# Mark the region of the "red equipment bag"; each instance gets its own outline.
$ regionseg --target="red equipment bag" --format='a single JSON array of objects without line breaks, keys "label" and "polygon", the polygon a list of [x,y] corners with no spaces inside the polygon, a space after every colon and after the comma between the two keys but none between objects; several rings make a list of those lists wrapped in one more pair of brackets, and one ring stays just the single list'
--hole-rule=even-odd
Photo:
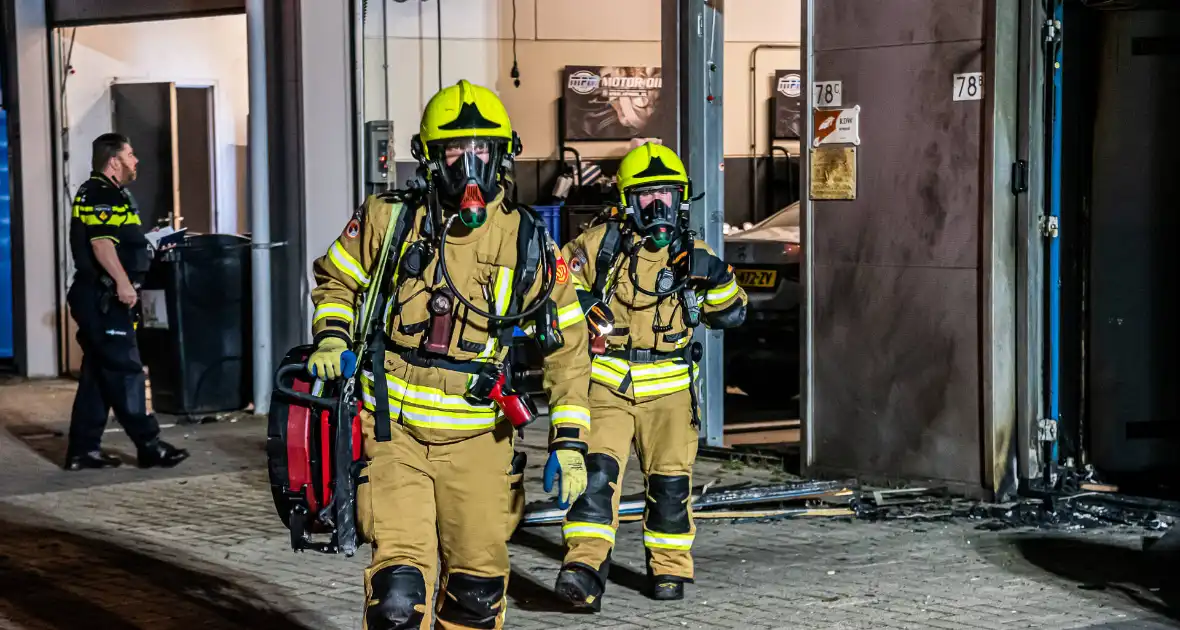
[{"label": "red equipment bag", "polygon": [[[267,445],[268,469],[273,498],[278,515],[289,530],[293,551],[305,550],[352,555],[356,546],[355,488],[359,471],[363,465],[359,400],[348,405],[348,414],[341,414],[344,381],[325,382],[312,376],[306,370],[307,359],[315,349],[311,344],[291,349],[278,367],[269,414]],[[340,423],[340,415],[347,415],[351,435],[346,434]],[[345,480],[340,479],[340,471],[349,471]]]}]

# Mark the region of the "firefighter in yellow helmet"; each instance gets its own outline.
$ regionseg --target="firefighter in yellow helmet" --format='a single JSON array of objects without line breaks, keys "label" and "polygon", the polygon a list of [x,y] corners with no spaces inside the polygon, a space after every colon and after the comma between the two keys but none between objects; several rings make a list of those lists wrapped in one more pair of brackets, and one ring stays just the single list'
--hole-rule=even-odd
[{"label": "firefighter in yellow helmet", "polygon": [[[369,630],[412,628],[502,628],[509,563],[507,541],[519,517],[520,503],[511,503],[524,464],[514,459],[514,428],[534,411],[511,396],[510,371],[504,364],[515,325],[530,327],[545,350],[544,385],[551,399],[550,468],[561,475],[561,500],[570,502],[585,488],[585,435],[591,427],[587,396],[590,368],[584,317],[567,268],[542,221],[505,199],[504,181],[520,144],[503,105],[491,90],[463,81],[442,90],[428,102],[412,146],[423,185],[418,194],[370,196],[325,255],[314,262],[313,327],[317,348],[308,365],[315,374],[332,378],[342,374],[342,358],[352,339],[358,293],[379,289],[391,296],[370,347],[384,346],[360,367],[364,464],[356,494],[359,535],[372,544],[372,561],[365,574],[365,627]],[[387,231],[392,229],[388,280],[370,277]],[[397,214],[397,201],[413,201]],[[436,580],[441,589],[432,606]]]},{"label": "firefighter in yellow helmet", "polygon": [[736,283],[732,268],[687,231],[690,183],[680,158],[667,147],[647,143],[626,154],[617,176],[626,219],[593,227],[564,247],[589,326],[593,358],[589,404],[594,421],[589,435],[588,488],[569,510],[562,529],[567,550],[554,590],[577,608],[599,611],[618,524],[618,510],[624,470],[633,442],[646,483],[644,530],[650,597],[659,600],[683,599],[684,586],[694,575],[690,551],[695,532],[690,506],[691,475],[697,449],[699,422],[694,382],[702,346],[691,338],[699,322],[715,330],[739,326],[745,319],[746,295]]}]

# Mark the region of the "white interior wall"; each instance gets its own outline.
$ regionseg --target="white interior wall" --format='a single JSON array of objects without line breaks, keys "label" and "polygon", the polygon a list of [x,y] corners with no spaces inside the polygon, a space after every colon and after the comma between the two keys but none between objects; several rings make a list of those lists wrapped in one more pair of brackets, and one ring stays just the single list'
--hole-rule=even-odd
[{"label": "white interior wall", "polygon": [[[442,4],[442,57],[444,86],[463,78],[496,90],[504,101],[517,131],[521,134],[525,158],[556,158],[557,102],[561,92],[560,73],[564,65],[661,65],[660,0],[597,0],[589,12],[586,0],[516,0],[516,51],[522,86],[514,87],[510,73],[512,66],[513,0],[449,0]],[[437,5],[434,1],[397,3],[385,0],[387,15],[390,117],[394,123],[396,160],[409,160],[409,139],[417,130],[421,109],[438,87]],[[717,36],[725,42],[725,155],[749,156],[749,53],[757,44],[795,44],[801,41],[800,0],[734,0],[727,3],[724,33]],[[380,1],[370,2],[365,31],[365,120],[386,119],[383,91],[384,65]],[[759,152],[765,152],[766,100],[770,95],[774,69],[799,68],[800,58],[797,50],[759,52],[756,73]],[[626,142],[572,143],[586,158],[619,155],[625,151]]]},{"label": "white interior wall", "polygon": [[[238,213],[244,213],[246,206],[245,160],[247,140],[248,91],[246,21],[244,14],[217,17],[96,26],[61,30],[68,49],[70,35],[74,34],[73,52],[69,62],[75,72],[67,78],[65,94],[70,138],[68,171],[71,190],[77,188],[89,175],[91,143],[95,136],[111,131],[110,84],[115,83],[174,81],[179,86],[214,86],[216,194],[213,222],[218,232],[238,232]],[[141,162],[140,169],[151,169],[153,165]]]}]

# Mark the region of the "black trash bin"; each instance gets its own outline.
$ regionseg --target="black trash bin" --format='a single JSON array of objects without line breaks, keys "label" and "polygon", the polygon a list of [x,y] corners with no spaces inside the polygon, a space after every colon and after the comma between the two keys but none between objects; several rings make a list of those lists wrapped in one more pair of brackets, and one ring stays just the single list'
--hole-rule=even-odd
[{"label": "black trash bin", "polygon": [[245,409],[251,400],[251,304],[250,239],[235,234],[202,234],[188,237],[176,248],[157,254],[142,287],[138,336],[141,355],[151,380],[152,404],[155,411],[172,415],[189,416]]}]

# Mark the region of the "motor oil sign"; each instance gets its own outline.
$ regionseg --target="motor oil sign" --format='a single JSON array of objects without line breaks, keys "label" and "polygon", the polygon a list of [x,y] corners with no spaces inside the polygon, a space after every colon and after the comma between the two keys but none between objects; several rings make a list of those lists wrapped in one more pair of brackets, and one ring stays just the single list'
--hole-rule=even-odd
[{"label": "motor oil sign", "polygon": [[801,70],[776,70],[773,99],[775,115],[774,126],[774,139],[798,139],[801,134],[802,110],[805,106],[803,96],[803,79]]},{"label": "motor oil sign", "polygon": [[813,145],[817,147],[826,144],[860,144],[859,129],[859,121],[860,105],[851,108],[833,109],[815,109],[813,115],[814,128],[813,133]]}]

